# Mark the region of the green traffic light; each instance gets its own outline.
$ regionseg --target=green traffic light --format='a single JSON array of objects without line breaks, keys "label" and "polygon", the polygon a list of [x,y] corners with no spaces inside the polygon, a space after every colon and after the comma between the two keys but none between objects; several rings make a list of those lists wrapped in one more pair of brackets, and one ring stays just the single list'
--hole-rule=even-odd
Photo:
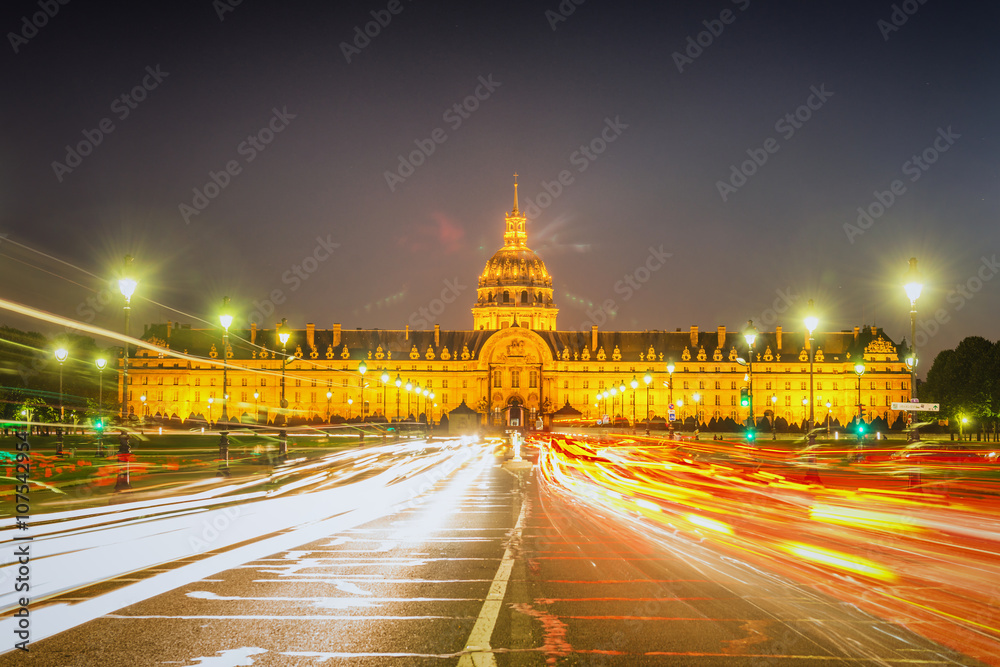
[{"label": "green traffic light", "polygon": [[748,389],[744,387],[741,390],[741,394],[740,403],[742,407],[748,407],[750,403]]},{"label": "green traffic light", "polygon": [[746,433],[746,440],[751,441],[755,440],[755,431],[749,429]]}]

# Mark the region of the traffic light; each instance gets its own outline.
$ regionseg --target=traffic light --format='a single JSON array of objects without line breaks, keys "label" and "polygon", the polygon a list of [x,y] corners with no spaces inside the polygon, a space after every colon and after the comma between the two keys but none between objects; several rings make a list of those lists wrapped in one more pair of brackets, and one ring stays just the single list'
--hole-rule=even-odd
[{"label": "traffic light", "polygon": [[748,443],[754,443],[756,434],[754,429],[747,429],[746,434],[746,439]]},{"label": "traffic light", "polygon": [[94,424],[95,431],[102,432],[104,428],[103,422],[100,420],[96,420]]},{"label": "traffic light", "polygon": [[857,424],[856,429],[858,436],[863,436],[866,429],[866,423],[860,420]]},{"label": "traffic light", "polygon": [[748,389],[746,387],[742,388],[741,387],[740,404],[743,407],[750,407],[750,401]]}]

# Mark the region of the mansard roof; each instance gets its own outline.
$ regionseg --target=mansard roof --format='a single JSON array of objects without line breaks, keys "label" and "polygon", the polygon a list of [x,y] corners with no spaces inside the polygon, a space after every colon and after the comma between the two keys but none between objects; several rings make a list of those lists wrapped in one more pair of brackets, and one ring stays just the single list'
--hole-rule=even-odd
[{"label": "mansard roof", "polygon": [[[310,347],[306,329],[293,329],[286,352],[300,354],[305,359],[366,362],[373,367],[416,361],[476,360],[485,343],[497,331],[483,330],[446,330],[314,329]],[[549,347],[554,358],[561,360],[583,360],[633,363],[654,362],[694,363],[731,362],[737,356],[746,357],[747,346],[742,333],[730,331],[597,331],[594,345],[591,332],[533,330]],[[855,331],[815,332],[817,361],[848,363],[867,352],[869,359],[898,362],[903,358],[905,349],[897,345],[880,328],[863,327]],[[220,358],[222,354],[222,331],[217,329],[194,329],[184,326],[156,324],[147,327],[142,339],[197,356]],[[772,332],[757,334],[754,362],[784,362],[805,361],[806,332]],[[229,341],[235,359],[273,359],[280,349],[275,329],[259,329],[253,333],[249,330],[230,330]],[[603,349],[604,359],[598,358]]]}]

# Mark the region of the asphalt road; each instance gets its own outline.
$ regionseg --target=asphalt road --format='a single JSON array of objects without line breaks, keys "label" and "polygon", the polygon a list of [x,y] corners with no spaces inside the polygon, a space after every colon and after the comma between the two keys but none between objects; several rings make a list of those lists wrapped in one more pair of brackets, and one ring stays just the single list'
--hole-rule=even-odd
[{"label": "asphalt road", "polygon": [[541,487],[532,471],[506,471],[492,457],[470,464],[436,486],[418,502],[384,518],[226,571],[117,611],[31,645],[30,653],[0,654],[0,664],[104,667],[160,665],[223,667],[341,665],[647,665],[922,665],[979,663],[772,573],[759,571],[682,538],[654,543],[612,516],[602,516],[562,494]]}]

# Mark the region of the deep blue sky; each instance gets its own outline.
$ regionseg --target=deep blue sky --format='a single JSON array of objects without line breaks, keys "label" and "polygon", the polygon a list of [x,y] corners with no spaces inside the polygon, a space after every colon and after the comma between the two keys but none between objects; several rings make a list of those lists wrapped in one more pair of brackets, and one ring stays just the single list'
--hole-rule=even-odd
[{"label": "deep blue sky", "polygon": [[[800,330],[805,300],[814,298],[825,330],[876,322],[897,339],[909,337],[908,306],[900,284],[909,256],[918,256],[928,287],[920,302],[921,320],[941,308],[945,321],[924,346],[931,354],[973,334],[997,339],[1000,280],[982,260],[998,252],[998,90],[1000,6],[928,0],[886,39],[877,22],[892,20],[893,3],[716,2],[623,4],[589,0],[553,28],[546,11],[558,12],[559,3],[401,2],[402,11],[347,63],[341,45],[389,3],[282,3],[245,0],[220,20],[213,2],[68,3],[26,42],[11,38],[40,5],[21,0],[5,3],[1,14],[4,104],[0,109],[0,234],[99,276],[111,277],[124,253],[133,253],[141,280],[134,322],[213,320],[223,295],[230,295],[244,320],[275,289],[287,300],[265,322],[286,316],[293,325],[402,328],[455,278],[466,290],[435,319],[445,328],[470,328],[475,279],[501,241],[504,213],[512,207],[512,173],[520,173],[522,208],[565,169],[574,181],[529,223],[529,245],[541,254],[554,278],[560,329],[579,329],[589,319],[582,304],[616,300],[611,329],[740,328],[751,317],[767,329]],[[103,285],[85,274],[0,239],[0,295],[117,330],[121,326],[118,305],[93,313],[81,303]],[[178,208],[232,159],[242,171],[188,225]],[[60,182],[52,165],[106,117],[115,129]],[[440,127],[447,139],[392,192],[384,175]],[[717,184],[771,137],[778,150],[724,202]],[[870,228],[849,240],[844,228],[897,178],[906,189]],[[680,73],[673,57],[727,8],[735,19]],[[903,165],[949,127],[959,136],[915,182]],[[614,286],[662,245],[672,257],[628,298]],[[276,108],[295,116],[251,163],[238,146],[268,124]],[[167,75],[124,120],[114,100],[158,66]],[[628,126],[585,171],[573,153],[599,136],[608,118]],[[456,129],[443,113],[477,90],[479,76],[501,84]],[[281,277],[315,251],[318,236],[340,245],[299,287]],[[833,93],[791,137],[775,123],[808,100],[812,86]],[[46,327],[3,315],[0,322],[38,329]],[[767,310],[777,299],[785,311],[775,320]],[[184,312],[180,315],[142,300],[146,297]],[[971,279],[976,292],[952,293]]]}]

